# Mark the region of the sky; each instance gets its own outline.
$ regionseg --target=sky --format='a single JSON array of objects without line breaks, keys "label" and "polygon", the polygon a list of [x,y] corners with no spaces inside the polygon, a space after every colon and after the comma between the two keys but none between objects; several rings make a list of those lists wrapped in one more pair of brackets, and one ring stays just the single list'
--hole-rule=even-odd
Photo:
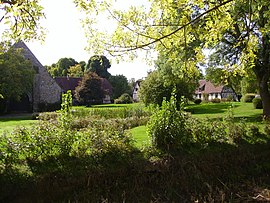
[{"label": "sky", "polygon": [[[85,51],[85,47],[87,46],[87,41],[85,37],[83,28],[80,21],[81,15],[71,0],[41,0],[41,4],[44,8],[44,12],[47,18],[41,22],[43,26],[47,31],[46,37],[44,42],[36,41],[26,43],[31,50],[43,65],[50,65],[57,62],[60,58],[69,57],[74,59],[79,62],[83,61],[87,62],[89,58],[93,55],[93,53]],[[111,62],[111,67],[109,71],[112,75],[123,74],[129,79],[134,78],[137,80],[147,76],[147,72],[154,67],[149,66],[141,59],[136,59],[131,62],[121,62],[118,64],[114,61],[113,57],[107,56],[107,57]],[[110,26],[108,23],[108,27]]]}]

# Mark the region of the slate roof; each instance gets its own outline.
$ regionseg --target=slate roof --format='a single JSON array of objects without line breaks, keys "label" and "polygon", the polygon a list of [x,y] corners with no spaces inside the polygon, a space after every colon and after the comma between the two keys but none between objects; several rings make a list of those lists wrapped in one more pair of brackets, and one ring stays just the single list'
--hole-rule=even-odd
[{"label": "slate roof", "polygon": [[208,94],[217,93],[221,93],[224,86],[225,85],[218,85],[216,86],[209,81],[204,80],[200,80],[199,83],[199,88],[196,89],[195,94],[207,93]]},{"label": "slate roof", "polygon": [[66,91],[71,90],[73,93],[75,90],[75,89],[79,84],[79,83],[82,79],[83,78],[67,77],[56,77],[54,78],[57,83],[62,89],[64,92],[68,92]]},{"label": "slate roof", "polygon": [[112,85],[110,83],[106,78],[102,78],[102,85],[103,89],[108,93],[106,94],[112,95],[113,91]]},{"label": "slate roof", "polygon": [[[66,92],[69,90],[72,90],[70,91],[74,92],[76,88],[79,84],[82,79],[83,78],[75,77],[55,77],[55,80],[65,93]],[[104,78],[102,78],[102,86],[105,91],[110,95],[112,95],[112,87],[108,80]]]},{"label": "slate roof", "polygon": [[19,49],[23,49],[23,52],[22,53],[24,57],[32,62],[33,66],[35,66],[39,68],[43,67],[43,66],[35,56],[32,52],[23,41],[20,41],[16,42],[13,46],[14,48]]}]

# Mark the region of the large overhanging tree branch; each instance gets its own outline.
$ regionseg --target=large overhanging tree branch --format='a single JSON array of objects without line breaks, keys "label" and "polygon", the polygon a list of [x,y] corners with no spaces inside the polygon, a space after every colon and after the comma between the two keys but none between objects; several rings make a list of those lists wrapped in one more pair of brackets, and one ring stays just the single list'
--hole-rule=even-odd
[{"label": "large overhanging tree branch", "polygon": [[[100,53],[106,51],[114,55],[121,55],[127,53],[132,56],[136,55],[136,50],[148,49],[154,49],[157,53],[167,52],[168,60],[182,62],[181,68],[188,68],[191,63],[196,64],[204,60],[202,49],[209,48],[218,51],[219,53],[217,62],[221,62],[222,67],[245,74],[252,70],[256,75],[260,92],[264,106],[264,114],[270,117],[270,94],[269,90],[270,64],[269,58],[270,50],[270,15],[269,0],[222,0],[218,1],[208,0],[148,0],[147,6],[131,7],[128,10],[113,6],[112,0],[98,2],[94,0],[74,0],[74,2],[90,15],[85,21],[84,25],[86,29],[89,42],[89,48]],[[110,31],[94,25],[95,13],[102,16],[105,12],[114,19],[117,19],[116,23],[110,23]]]},{"label": "large overhanging tree branch", "polygon": [[45,17],[43,11],[43,7],[39,5],[39,0],[0,0],[0,21],[2,36],[5,40],[11,40],[17,41],[21,39],[25,40],[38,39],[43,39],[44,35],[44,30],[40,24],[40,20]]},{"label": "large overhanging tree branch", "polygon": [[[82,0],[75,0],[75,3],[86,11],[90,13],[90,16],[85,21],[84,25],[86,29],[86,34],[89,39],[89,48],[98,52],[105,50],[114,56],[132,52],[141,49],[147,50],[155,48],[157,43],[165,47],[171,48],[165,41],[171,40],[173,43],[178,36],[183,37],[183,33],[185,28],[197,23],[205,18],[210,12],[220,12],[219,9],[233,1],[231,0],[215,2],[211,2],[206,5],[202,4],[203,1],[199,1],[193,5],[186,5],[186,1],[158,1],[152,0],[150,8],[146,6],[148,8],[142,7],[132,7],[128,10],[115,10],[110,1],[103,1],[100,5],[98,2]],[[93,13],[100,8],[97,14],[102,15],[107,11],[108,16],[116,21],[116,26],[110,26],[111,29],[115,28],[115,30],[105,31],[100,31],[100,27],[93,25]],[[173,9],[165,11],[170,7],[174,7]]]}]

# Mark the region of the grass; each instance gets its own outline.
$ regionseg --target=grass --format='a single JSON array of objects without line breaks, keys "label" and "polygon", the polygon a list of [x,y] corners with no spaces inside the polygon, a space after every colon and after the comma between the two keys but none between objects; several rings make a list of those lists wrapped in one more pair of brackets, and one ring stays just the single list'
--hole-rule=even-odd
[{"label": "grass", "polygon": [[15,115],[17,116],[1,117],[0,118],[0,134],[6,131],[10,132],[15,128],[21,126],[25,127],[29,127],[38,121],[36,120],[32,120],[32,116],[31,115],[23,116]]},{"label": "grass", "polygon": [[[233,110],[236,122],[243,118],[247,121],[245,122],[255,123],[262,126],[261,121],[262,109],[254,109],[252,103],[246,103],[234,102],[232,103],[203,103],[198,105],[192,104],[187,106],[186,109],[187,111],[191,112],[192,116],[199,118],[205,118],[216,119],[224,117],[227,115],[228,109],[231,106],[233,106]],[[5,131],[12,131],[15,127],[20,126],[28,127],[37,121],[31,120],[31,116],[30,116],[18,117],[0,118],[0,133],[3,133]],[[114,110],[125,108],[133,108],[138,107],[142,104],[136,103],[131,104],[114,104],[94,105],[90,107],[77,106],[73,107],[76,110],[82,110],[86,111],[99,110],[104,111],[111,110],[116,109]],[[134,137],[135,141],[135,145],[140,148],[150,143],[148,136],[147,138],[146,133],[146,126],[141,126],[131,129],[131,132]]]},{"label": "grass", "polygon": [[[88,157],[52,157],[40,162],[29,159],[29,166],[32,170],[32,178],[19,173],[17,170],[5,171],[0,176],[0,202],[101,202],[249,202],[270,200],[270,150],[269,152],[270,142],[268,138],[264,143],[254,143],[240,142],[237,146],[224,143],[210,143],[211,147],[192,153],[181,152],[171,155],[161,155],[154,151],[146,155],[137,150],[123,156],[105,156],[97,161]],[[226,115],[228,107],[232,104],[226,103],[193,105],[187,107],[194,117],[217,119]],[[250,122],[259,122],[263,111],[253,109],[252,104],[233,103],[236,118],[245,118]],[[146,126],[140,126],[130,130],[136,141],[135,145],[139,148],[150,142],[146,135]],[[6,127],[13,123],[15,125],[24,121],[27,125],[34,121],[24,118],[0,118],[0,125]],[[92,107],[105,109],[111,107]]]},{"label": "grass", "polygon": [[[235,102],[231,103],[204,103],[197,105],[193,104],[186,107],[187,111],[191,112],[192,116],[196,118],[202,119],[206,118],[213,119],[217,119],[224,118],[228,113],[228,109],[232,106],[233,111],[235,119],[236,123],[237,122],[241,119],[245,119],[246,122],[253,123],[259,126],[260,126],[261,129],[263,125],[262,122],[262,110],[260,109],[254,109],[252,103],[246,103]],[[148,144],[150,144],[150,141],[146,134],[146,126],[140,126],[135,128],[131,129],[131,132],[136,142],[135,145],[139,148]]]},{"label": "grass", "polygon": [[139,148],[141,148],[141,147],[150,145],[150,138],[147,137],[146,132],[146,127],[145,125],[143,126],[136,127],[132,129],[131,128],[131,132],[133,136],[133,137],[135,140],[135,146]]},{"label": "grass", "polygon": [[245,118],[249,121],[256,121],[261,120],[262,110],[263,109],[254,109],[253,104],[251,103],[234,102],[230,103],[204,103],[197,105],[196,104],[192,104],[186,107],[186,110],[190,112],[194,117],[199,118],[218,118],[226,116],[229,108],[232,107],[233,112],[235,117],[238,118]]}]

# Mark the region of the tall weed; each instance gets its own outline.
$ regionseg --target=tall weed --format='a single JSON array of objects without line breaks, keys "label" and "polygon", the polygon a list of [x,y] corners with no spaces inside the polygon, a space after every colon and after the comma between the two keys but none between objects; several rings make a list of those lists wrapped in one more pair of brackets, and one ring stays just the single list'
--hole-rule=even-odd
[{"label": "tall weed", "polygon": [[177,103],[176,96],[172,95],[169,101],[164,100],[161,109],[156,112],[152,115],[148,124],[147,125],[147,131],[148,135],[152,138],[152,143],[156,148],[166,152],[180,149],[184,148],[194,141],[192,136],[187,125],[188,114],[183,111],[183,102],[180,106],[180,110],[177,109]]}]

